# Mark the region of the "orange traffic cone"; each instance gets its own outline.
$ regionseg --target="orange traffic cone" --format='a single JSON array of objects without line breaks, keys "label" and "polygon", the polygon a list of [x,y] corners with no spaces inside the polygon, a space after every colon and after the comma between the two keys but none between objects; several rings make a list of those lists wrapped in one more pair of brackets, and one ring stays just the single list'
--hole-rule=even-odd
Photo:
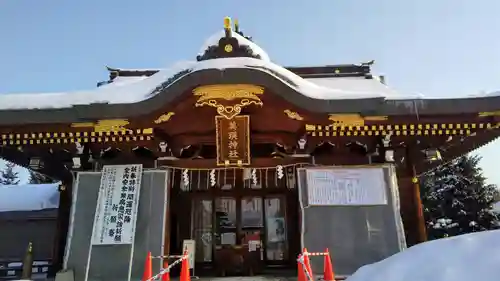
[{"label": "orange traffic cone", "polygon": [[[170,278],[169,271],[163,273],[162,278],[161,280],[164,281],[170,281]],[[163,264],[163,269],[169,268],[168,267],[168,261],[166,258]]]},{"label": "orange traffic cone", "polygon": [[[304,267],[300,261],[297,261],[298,267],[298,276],[297,281],[307,281],[307,278],[304,271]],[[303,255],[299,255],[298,258],[300,260],[302,256]]]},{"label": "orange traffic cone", "polygon": [[304,260],[304,264],[305,268],[307,271],[309,275],[312,279],[314,279],[313,275],[313,271],[312,271],[310,263],[308,254],[305,253],[308,253],[307,248],[304,248],[303,250]]},{"label": "orange traffic cone", "polygon": [[181,266],[180,281],[190,281],[190,270],[189,261],[187,256],[188,254],[188,250],[184,251],[184,257],[182,261]]},{"label": "orange traffic cone", "polygon": [[143,276],[142,281],[146,281],[151,279],[152,277],[152,259],[151,252],[148,252],[145,263]]},{"label": "orange traffic cone", "polygon": [[323,280],[326,281],[335,281],[335,278],[332,265],[330,254],[328,248],[325,251],[326,254],[324,258],[324,267]]}]

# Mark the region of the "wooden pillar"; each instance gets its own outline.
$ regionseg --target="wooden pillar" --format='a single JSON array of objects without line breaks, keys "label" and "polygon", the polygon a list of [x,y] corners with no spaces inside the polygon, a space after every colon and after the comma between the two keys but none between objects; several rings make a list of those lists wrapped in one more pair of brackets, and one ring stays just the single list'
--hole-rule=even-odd
[{"label": "wooden pillar", "polygon": [[421,243],[427,241],[426,225],[424,216],[422,203],[421,198],[420,186],[415,167],[415,158],[414,151],[411,147],[407,147],[406,151],[407,163],[407,167],[408,171],[411,176],[411,192],[412,196],[413,222],[415,223],[415,227],[411,227],[411,229],[415,229],[416,235],[417,243]]},{"label": "wooden pillar", "polygon": [[[177,221],[177,214],[173,214],[172,210],[175,210],[175,205],[176,201],[171,199],[171,196],[175,196],[174,189],[176,182],[173,182],[178,178],[180,179],[181,174],[176,175],[176,169],[169,169],[167,174],[168,178],[167,182],[166,195],[167,207],[165,210],[164,241],[163,255],[166,256],[170,255],[171,253],[171,247],[170,243],[172,239],[173,234],[175,238],[179,236],[173,233],[177,231],[177,227],[178,221],[171,222],[174,215]],[[172,253],[173,255],[178,253]]]},{"label": "wooden pillar", "polygon": [[63,267],[64,258],[66,247],[67,238],[69,229],[71,209],[72,197],[73,177],[69,170],[61,180],[61,184],[59,190],[59,205],[57,217],[56,236],[55,238],[53,252],[52,269],[49,273],[49,276],[55,276],[57,272],[61,270]]}]

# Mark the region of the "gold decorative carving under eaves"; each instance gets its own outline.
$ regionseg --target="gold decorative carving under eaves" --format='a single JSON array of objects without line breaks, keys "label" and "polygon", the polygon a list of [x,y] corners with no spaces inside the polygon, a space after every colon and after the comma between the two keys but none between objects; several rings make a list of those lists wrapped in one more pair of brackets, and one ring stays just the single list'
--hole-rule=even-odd
[{"label": "gold decorative carving under eaves", "polygon": [[193,94],[198,97],[198,98],[194,106],[199,107],[207,105],[217,109],[218,114],[228,119],[230,119],[241,113],[242,108],[252,104],[262,106],[263,104],[259,96],[263,94],[264,90],[262,87],[248,84],[220,84],[218,85],[211,85],[201,86],[193,90]]},{"label": "gold decorative carving under eaves", "polygon": [[289,118],[294,120],[303,121],[304,119],[303,117],[296,112],[294,112],[288,109],[287,109],[285,110],[284,111],[284,112]]},{"label": "gold decorative carving under eaves", "polygon": [[160,124],[166,122],[168,122],[171,118],[171,117],[175,115],[175,113],[173,112],[169,112],[161,115],[156,119],[154,121],[155,124]]},{"label": "gold decorative carving under eaves", "polygon": [[305,128],[308,133],[313,136],[323,136],[327,137],[346,136],[377,136],[381,135],[410,136],[451,136],[455,135],[468,136],[474,134],[478,131],[485,130],[498,130],[500,127],[500,122],[480,122],[478,123],[418,123],[414,124],[410,123],[402,124],[386,124],[356,125],[324,125],[306,124]]},{"label": "gold decorative carving under eaves", "polygon": [[[121,129],[101,121],[96,127],[96,123],[88,122],[76,123],[72,124],[72,128],[82,128],[87,130],[73,132],[49,131],[42,132],[18,133],[0,134],[0,145],[53,145],[66,144],[78,142],[78,143],[97,142],[101,143],[112,142],[133,142],[153,139],[153,128],[144,128],[126,129],[122,123]],[[96,129],[89,132],[88,128]]]},{"label": "gold decorative carving under eaves", "polygon": [[500,116],[500,111],[495,111],[491,112],[481,112],[477,115],[480,117],[485,117],[496,116]]},{"label": "gold decorative carving under eaves", "polygon": [[363,126],[365,123],[365,121],[385,121],[389,118],[386,116],[364,116],[364,117],[359,114],[329,114],[329,120],[333,121],[332,125],[337,126]]},{"label": "gold decorative carving under eaves", "polygon": [[72,122],[71,127],[76,128],[88,128],[93,127],[94,131],[97,132],[113,132],[126,131],[130,130],[124,127],[130,124],[128,120],[122,119],[111,119],[109,120],[99,120],[95,123],[91,122],[77,123],[73,123]]}]

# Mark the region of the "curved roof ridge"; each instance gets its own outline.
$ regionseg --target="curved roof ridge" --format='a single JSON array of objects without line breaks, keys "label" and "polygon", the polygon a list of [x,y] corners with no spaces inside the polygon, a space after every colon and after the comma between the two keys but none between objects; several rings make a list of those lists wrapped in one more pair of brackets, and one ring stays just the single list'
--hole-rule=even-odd
[{"label": "curved roof ridge", "polygon": [[265,72],[281,80],[309,98],[324,100],[349,99],[372,98],[385,98],[384,92],[362,91],[355,91],[348,89],[330,88],[313,83],[286,69],[271,62],[245,57],[237,57],[235,58],[224,58],[208,60],[197,62],[183,62],[175,64],[172,68],[163,69],[151,76],[115,84],[111,83],[94,89],[62,93],[28,94],[12,94],[0,95],[0,109],[24,109],[47,108],[63,108],[78,105],[86,105],[99,103],[120,104],[135,103],[148,99],[157,94],[158,87],[165,88],[167,82],[172,83],[184,75],[177,75],[207,69],[248,68]]},{"label": "curved roof ridge", "polygon": [[[314,84],[310,79],[305,79],[278,65],[258,59],[243,57],[211,59],[198,62],[179,63],[176,68],[161,71],[151,76],[138,81],[117,85],[104,86],[93,90],[68,93],[39,94],[9,95],[0,95],[0,123],[29,123],[74,122],[78,120],[91,120],[102,119],[102,112],[106,112],[106,118],[134,118],[162,108],[199,85],[222,84],[254,84],[264,87],[274,94],[301,108],[314,112],[331,113],[346,113],[354,112],[378,115],[411,115],[416,113],[423,114],[438,114],[473,113],[480,111],[497,111],[500,97],[464,98],[451,101],[388,96],[384,88],[378,89],[364,88],[346,88],[341,85],[329,87]],[[350,80],[378,82],[373,79],[350,77],[336,80]]]}]

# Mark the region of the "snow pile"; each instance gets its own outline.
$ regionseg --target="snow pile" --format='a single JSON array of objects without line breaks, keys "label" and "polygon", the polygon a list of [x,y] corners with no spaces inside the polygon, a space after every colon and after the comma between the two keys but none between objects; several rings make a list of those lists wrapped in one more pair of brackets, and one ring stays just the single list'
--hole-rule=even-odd
[{"label": "snow pile", "polygon": [[351,276],[346,281],[469,281],[473,280],[488,281],[497,281],[500,277],[500,230],[494,230],[475,233],[427,242],[410,248],[402,252],[375,264],[364,266]]},{"label": "snow pile", "polygon": [[55,208],[58,208],[59,204],[59,193],[58,188],[59,184],[37,184],[35,185],[0,185],[0,212],[15,211],[31,211]]},{"label": "snow pile", "polygon": [[[263,61],[270,61],[269,55],[260,47],[256,44],[237,33],[231,30],[232,35],[231,36],[237,40],[240,46],[248,46],[252,50],[255,55],[259,55]],[[204,52],[211,46],[215,46],[219,44],[219,40],[223,37],[225,37],[225,31],[221,30],[208,38],[203,45],[200,50],[199,55],[203,55]]]}]

